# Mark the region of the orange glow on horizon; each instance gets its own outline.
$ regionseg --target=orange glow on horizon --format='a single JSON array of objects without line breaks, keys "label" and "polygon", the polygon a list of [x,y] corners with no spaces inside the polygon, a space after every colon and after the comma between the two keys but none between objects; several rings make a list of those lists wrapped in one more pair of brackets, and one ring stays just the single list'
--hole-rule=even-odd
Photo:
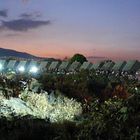
[{"label": "orange glow on horizon", "polygon": [[[8,49],[12,49],[17,51],[24,52],[37,56],[41,57],[63,59],[66,57],[68,58],[72,57],[75,53],[79,53],[82,54],[87,57],[91,56],[100,57],[105,57],[106,59],[121,60],[136,59],[140,60],[139,51],[136,50],[134,53],[125,52],[125,48],[111,50],[113,49],[109,48],[105,47],[107,46],[102,46],[105,44],[94,44],[90,47],[90,44],[75,43],[61,42],[53,41],[55,42],[49,41],[51,42],[38,42],[40,43],[32,42],[33,43],[25,42],[24,44],[23,40],[21,43],[21,40],[10,40],[6,41],[2,41],[0,46]],[[24,47],[20,47],[22,46],[23,43]],[[8,47],[10,46],[15,46],[13,47]],[[92,46],[94,48],[96,49],[92,49]],[[88,48],[84,47],[87,46],[88,46]],[[103,48],[107,48],[107,49],[103,49]],[[50,47],[45,47],[48,46]]]}]

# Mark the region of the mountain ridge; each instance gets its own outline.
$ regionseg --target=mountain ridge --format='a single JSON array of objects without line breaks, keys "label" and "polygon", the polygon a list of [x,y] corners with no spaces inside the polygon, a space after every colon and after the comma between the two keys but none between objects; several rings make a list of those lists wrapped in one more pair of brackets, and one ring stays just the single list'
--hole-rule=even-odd
[{"label": "mountain ridge", "polygon": [[39,57],[25,52],[16,51],[16,50],[1,48],[0,46],[0,57],[14,57],[28,59],[45,59],[43,57]]}]

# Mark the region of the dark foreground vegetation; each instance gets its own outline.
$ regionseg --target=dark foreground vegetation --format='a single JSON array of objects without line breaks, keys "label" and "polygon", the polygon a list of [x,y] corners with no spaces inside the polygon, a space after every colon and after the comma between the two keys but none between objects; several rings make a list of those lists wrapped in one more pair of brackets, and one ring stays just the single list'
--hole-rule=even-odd
[{"label": "dark foreground vegetation", "polygon": [[36,119],[30,116],[26,116],[21,118],[15,117],[11,120],[7,120],[6,118],[0,118],[0,140],[23,140],[27,139],[40,140],[92,140],[140,140],[140,86],[138,82],[134,77],[130,77],[127,75],[115,75],[107,73],[102,74],[94,71],[82,71],[81,73],[64,75],[47,74],[37,78],[40,84],[41,84],[41,88],[49,92],[54,91],[56,95],[62,93],[70,98],[74,98],[82,103],[83,111],[82,115],[78,117],[72,122],[68,121],[53,123],[51,123],[47,120]]}]

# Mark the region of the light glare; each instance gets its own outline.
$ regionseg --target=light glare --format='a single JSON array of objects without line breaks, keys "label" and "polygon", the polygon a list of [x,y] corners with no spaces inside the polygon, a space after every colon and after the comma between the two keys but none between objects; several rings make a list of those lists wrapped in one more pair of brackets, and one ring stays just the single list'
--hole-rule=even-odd
[{"label": "light glare", "polygon": [[30,72],[33,73],[37,73],[38,69],[37,67],[33,66],[32,68],[31,66]]},{"label": "light glare", "polygon": [[25,69],[22,65],[21,68],[20,66],[18,70],[21,72],[24,72],[25,70]]},{"label": "light glare", "polygon": [[2,64],[0,64],[0,70],[4,69],[3,68]]}]

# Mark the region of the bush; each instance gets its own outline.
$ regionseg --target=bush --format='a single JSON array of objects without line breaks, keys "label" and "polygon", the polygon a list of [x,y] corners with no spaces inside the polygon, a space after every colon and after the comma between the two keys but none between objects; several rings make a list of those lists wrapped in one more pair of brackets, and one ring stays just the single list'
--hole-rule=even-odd
[{"label": "bush", "polygon": [[80,133],[79,136],[80,139],[88,139],[111,140],[122,140],[120,139],[126,140],[130,140],[128,139],[135,140],[139,140],[140,138],[140,123],[139,125],[140,117],[139,109],[140,107],[140,95],[135,95],[130,98],[126,100],[118,99],[119,98],[109,99],[109,100],[102,103],[99,103],[98,100],[95,100],[91,105],[91,110],[88,119],[84,124],[83,122],[83,128]]},{"label": "bush", "polygon": [[79,133],[78,128],[76,125],[76,123],[72,122],[66,121],[62,123],[50,123],[45,121],[41,119],[34,119],[29,116],[25,116],[27,117],[19,118],[15,118],[11,121],[7,121],[9,120],[5,119],[6,118],[0,119],[0,139],[3,140],[32,140],[30,139],[37,140],[65,140],[78,139],[76,138],[78,134]]}]

